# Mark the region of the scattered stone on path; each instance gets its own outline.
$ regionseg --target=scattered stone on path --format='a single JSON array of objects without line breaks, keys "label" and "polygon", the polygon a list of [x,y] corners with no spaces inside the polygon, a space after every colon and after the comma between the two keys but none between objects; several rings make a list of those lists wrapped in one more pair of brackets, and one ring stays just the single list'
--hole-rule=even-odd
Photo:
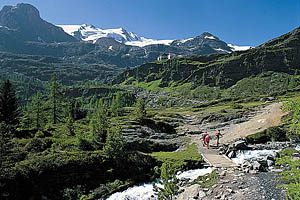
[{"label": "scattered stone on path", "polygon": [[207,195],[206,194],[204,191],[200,190],[198,196],[198,198],[202,199],[203,198]]},{"label": "scattered stone on path", "polygon": [[226,176],[226,171],[224,170],[218,175],[222,176]]}]

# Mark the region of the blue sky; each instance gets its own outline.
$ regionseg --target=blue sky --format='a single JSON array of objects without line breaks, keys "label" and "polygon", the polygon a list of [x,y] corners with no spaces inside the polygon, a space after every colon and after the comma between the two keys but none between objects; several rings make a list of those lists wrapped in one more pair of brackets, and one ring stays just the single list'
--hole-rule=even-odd
[{"label": "blue sky", "polygon": [[17,0],[1,0],[0,5],[1,9],[4,5],[14,5],[21,2],[29,3],[37,7],[40,11],[42,18],[54,24],[81,24],[85,23],[94,25],[103,28],[115,28],[122,27],[139,35],[147,38],[160,39],[184,39],[197,36],[206,31],[211,33],[228,43],[232,43],[238,45],[247,45],[256,46],[276,37],[288,32],[300,26],[300,0],[25,0],[21,1]]}]

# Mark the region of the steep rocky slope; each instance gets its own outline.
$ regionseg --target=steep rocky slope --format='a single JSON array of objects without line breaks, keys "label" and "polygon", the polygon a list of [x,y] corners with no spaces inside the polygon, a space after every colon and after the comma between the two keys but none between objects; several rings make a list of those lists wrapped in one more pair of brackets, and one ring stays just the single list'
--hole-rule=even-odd
[{"label": "steep rocky slope", "polygon": [[33,5],[27,4],[22,3],[15,6],[4,6],[0,13],[0,21],[1,29],[9,28],[10,29],[17,30],[19,33],[19,39],[23,39],[25,41],[29,41],[52,42],[75,42],[76,40],[75,38],[67,34],[60,28],[56,26],[41,19],[39,12]]}]

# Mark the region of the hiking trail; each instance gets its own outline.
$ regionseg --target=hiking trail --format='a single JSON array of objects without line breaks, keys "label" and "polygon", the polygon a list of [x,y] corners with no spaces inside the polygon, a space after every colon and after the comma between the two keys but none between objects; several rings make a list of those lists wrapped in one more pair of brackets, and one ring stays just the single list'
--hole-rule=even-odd
[{"label": "hiking trail", "polygon": [[[273,103],[261,108],[252,115],[247,118],[244,122],[238,123],[231,123],[225,127],[220,123],[214,126],[221,130],[223,137],[220,138],[220,144],[226,144],[231,143],[235,140],[264,130],[270,127],[277,126],[281,125],[281,119],[284,114],[280,108],[282,105],[281,101],[280,103]],[[202,124],[197,123],[197,116],[186,116],[188,123],[180,127],[186,134],[187,137],[191,139],[191,143],[197,143],[199,153],[203,156],[204,160],[210,165],[216,167],[234,167],[239,166],[235,163],[234,163],[228,158],[223,155],[219,155],[216,147],[215,130],[209,130],[208,132],[211,138],[210,142],[211,148],[207,149],[203,145],[201,138],[201,132],[205,131]]]}]

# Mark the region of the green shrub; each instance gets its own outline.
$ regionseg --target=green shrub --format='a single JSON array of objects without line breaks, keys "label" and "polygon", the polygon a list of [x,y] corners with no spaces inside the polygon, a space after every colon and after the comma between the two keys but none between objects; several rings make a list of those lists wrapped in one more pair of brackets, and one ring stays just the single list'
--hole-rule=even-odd
[{"label": "green shrub", "polygon": [[94,148],[92,142],[85,138],[79,137],[78,138],[78,149],[82,151],[87,151],[94,150]]},{"label": "green shrub", "polygon": [[40,138],[44,138],[45,136],[43,132],[39,130],[35,135],[35,137]]},{"label": "green shrub", "polygon": [[72,188],[65,188],[62,193],[63,200],[70,200],[81,199],[79,198],[83,195],[84,191],[83,187],[80,185],[77,186]]},{"label": "green shrub", "polygon": [[197,179],[190,183],[188,184],[197,184],[201,185],[202,188],[213,188],[211,187],[217,183],[217,180],[218,176],[216,172],[217,171],[212,171],[212,173],[207,174],[203,176],[198,177]]},{"label": "green shrub", "polygon": [[136,79],[133,77],[128,78],[127,80],[125,80],[123,84],[126,85],[130,85],[134,83],[135,81],[136,83]]},{"label": "green shrub", "polygon": [[295,160],[292,155],[294,154],[292,153],[298,153],[300,152],[294,149],[286,149],[279,152],[280,157],[276,159],[277,164],[280,165],[288,166],[288,168],[284,170],[284,171],[280,173],[282,181],[285,183],[279,187],[286,188],[287,188],[287,199],[299,200],[300,198],[300,169],[299,171],[300,165],[300,160],[298,159]]},{"label": "green shrub", "polygon": [[51,147],[51,146],[53,142],[51,141],[53,140],[47,139],[34,138],[30,140],[25,146],[25,150],[29,152],[34,153],[42,152]]},{"label": "green shrub", "polygon": [[266,134],[271,140],[271,141],[275,142],[273,141],[286,141],[287,137],[286,139],[286,133],[282,128],[278,127],[271,127],[266,130]]},{"label": "green shrub", "polygon": [[282,157],[287,156],[291,156],[295,153],[299,153],[300,152],[292,148],[287,148],[285,149],[284,149],[279,152],[279,156]]},{"label": "green shrub", "polygon": [[[159,183],[164,185],[164,187],[158,187],[153,181],[153,187],[155,192],[158,197],[158,200],[169,200],[173,199],[178,192],[179,188],[177,184],[178,182],[178,180],[175,174],[176,172],[176,168],[173,164],[169,163],[163,163],[160,169],[160,177],[162,179],[158,181]],[[156,168],[157,173],[158,172],[158,168]]]},{"label": "green shrub", "polygon": [[202,100],[206,101],[218,99],[221,97],[221,89],[218,87],[200,86],[191,91],[191,94],[192,98],[199,99],[197,100]]},{"label": "green shrub", "polygon": [[108,184],[103,184],[89,192],[89,194],[88,195],[84,195],[79,199],[97,199],[106,197],[110,194],[111,194],[120,189],[129,185],[129,182],[124,182],[117,179],[118,180],[116,180],[112,182],[106,183]]},{"label": "green shrub", "polygon": [[257,133],[249,135],[246,137],[246,141],[249,143],[263,143],[269,141],[286,141],[287,139],[285,130],[281,127],[271,127],[267,129]]}]

